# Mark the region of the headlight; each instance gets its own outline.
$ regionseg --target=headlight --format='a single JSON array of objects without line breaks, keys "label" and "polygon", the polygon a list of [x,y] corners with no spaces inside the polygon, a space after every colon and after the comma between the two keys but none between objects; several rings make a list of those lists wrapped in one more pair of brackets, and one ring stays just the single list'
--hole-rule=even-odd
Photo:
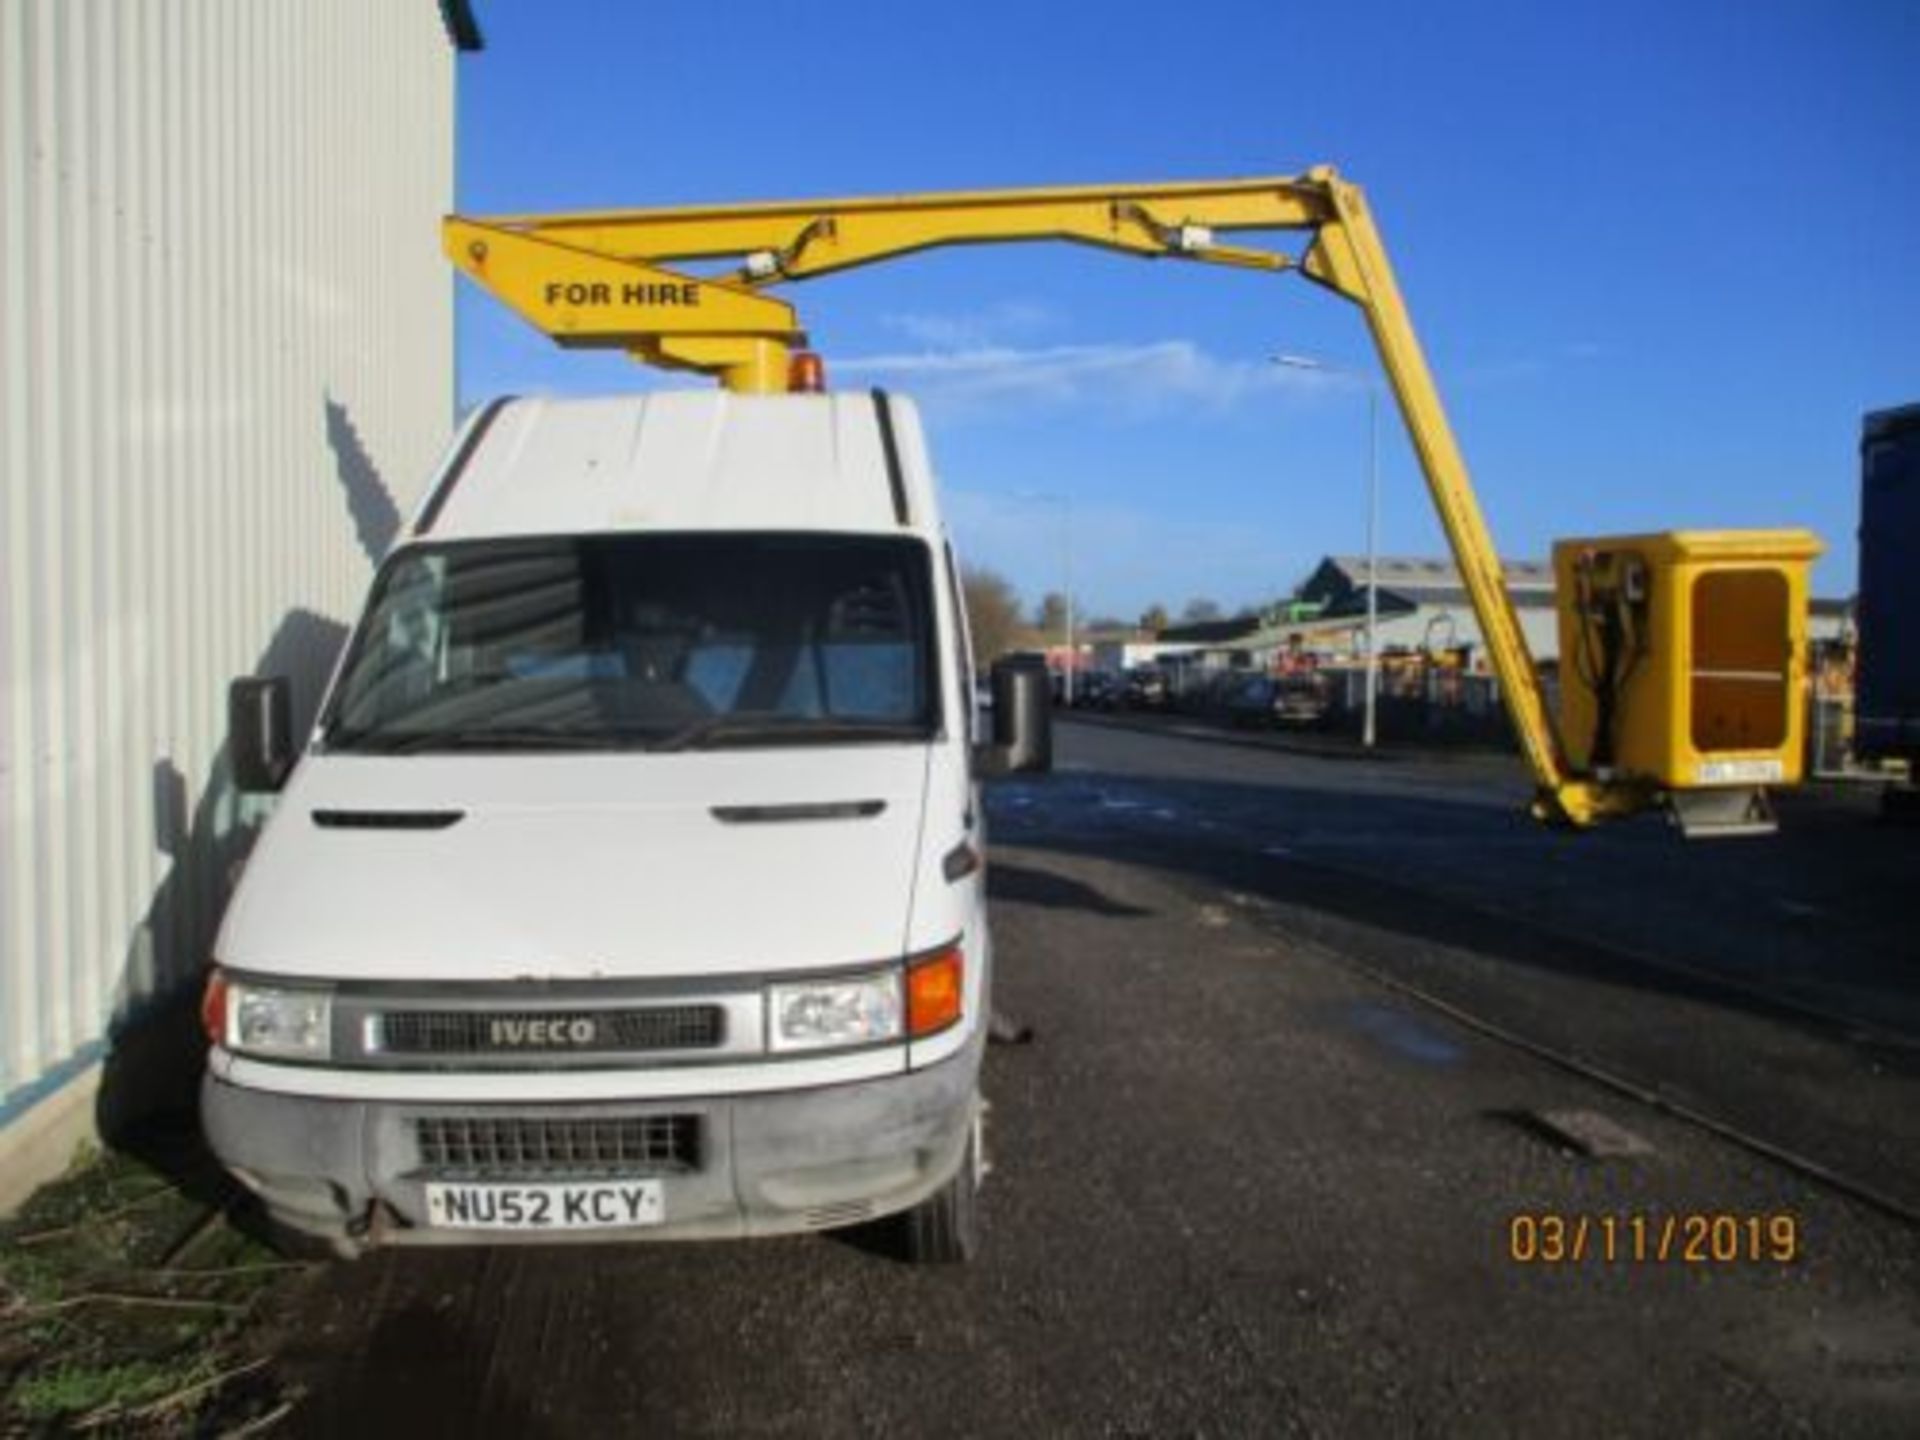
[{"label": "headlight", "polygon": [[238,1054],[271,1058],[322,1060],[329,1058],[331,1047],[330,995],[321,991],[267,986],[229,977],[226,989],[223,1044]]},{"label": "headlight", "polygon": [[869,974],[772,985],[769,990],[772,1050],[783,1051],[863,1045],[897,1039],[902,1035],[901,973],[896,969]]}]

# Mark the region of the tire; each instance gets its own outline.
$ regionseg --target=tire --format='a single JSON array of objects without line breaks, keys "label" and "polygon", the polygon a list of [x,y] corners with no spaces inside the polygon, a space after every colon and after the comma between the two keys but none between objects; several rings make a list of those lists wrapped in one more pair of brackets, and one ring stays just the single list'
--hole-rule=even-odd
[{"label": "tire", "polygon": [[902,1254],[909,1263],[920,1265],[955,1265],[971,1262],[979,1248],[980,1122],[977,1109],[957,1172],[945,1186],[901,1217]]}]

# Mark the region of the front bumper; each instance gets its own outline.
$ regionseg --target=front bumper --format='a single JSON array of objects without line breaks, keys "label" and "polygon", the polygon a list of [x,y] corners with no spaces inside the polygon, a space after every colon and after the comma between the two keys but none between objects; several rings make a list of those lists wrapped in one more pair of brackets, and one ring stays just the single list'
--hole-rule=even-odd
[{"label": "front bumper", "polygon": [[[959,1169],[974,1120],[985,1026],[963,1051],[925,1069],[873,1080],[795,1091],[695,1099],[521,1105],[429,1104],[287,1095],[242,1087],[209,1075],[202,1085],[202,1122],[215,1155],[262,1199],[274,1221],[350,1252],[373,1245],[725,1238],[790,1233],[856,1223],[912,1207],[940,1189]],[[416,1122],[432,1119],[610,1120],[697,1116],[702,1140],[698,1165],[683,1169],[636,1169],[620,1178],[658,1175],[664,1186],[666,1222],[638,1228],[529,1233],[428,1228],[424,1186],[444,1176],[424,1164]],[[458,1179],[524,1181],[529,1176],[462,1173]],[[555,1180],[604,1176],[553,1174]]]}]

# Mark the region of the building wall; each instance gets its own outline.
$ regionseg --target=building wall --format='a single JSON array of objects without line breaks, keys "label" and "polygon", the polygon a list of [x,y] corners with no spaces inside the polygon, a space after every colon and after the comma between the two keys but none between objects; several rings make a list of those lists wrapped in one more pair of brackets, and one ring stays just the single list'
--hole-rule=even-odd
[{"label": "building wall", "polygon": [[1119,672],[1153,664],[1165,658],[1192,653],[1199,647],[1189,644],[1142,641],[1103,641],[1092,642],[1083,663],[1084,668],[1112,672]]},{"label": "building wall", "polygon": [[222,756],[226,682],[239,673],[291,674],[299,717],[309,717],[364,583],[430,474],[453,422],[452,282],[438,251],[438,220],[453,202],[454,55],[431,0],[0,0],[0,778],[0,1130],[100,1052],[118,1022],[195,983],[255,815],[227,786]]},{"label": "building wall", "polygon": [[[1393,649],[1424,651],[1430,642],[1435,648],[1472,644],[1476,661],[1487,659],[1481,631],[1471,606],[1466,603],[1437,605],[1420,602],[1411,612],[1382,613],[1377,623],[1382,652]],[[1335,625],[1307,620],[1296,627],[1308,650],[1331,655],[1365,654],[1365,619],[1343,615]],[[1551,606],[1520,604],[1515,607],[1520,626],[1535,662],[1550,662],[1558,659],[1557,614]]]},{"label": "building wall", "polygon": [[[1389,620],[1383,617],[1379,625],[1382,649],[1395,646],[1413,650],[1426,649],[1430,638],[1436,649],[1471,643],[1476,659],[1487,659],[1482,633],[1472,607],[1465,604],[1431,605],[1422,603],[1412,612]],[[1536,662],[1557,660],[1558,654],[1557,612],[1550,606],[1520,605],[1515,611],[1530,651]]]}]

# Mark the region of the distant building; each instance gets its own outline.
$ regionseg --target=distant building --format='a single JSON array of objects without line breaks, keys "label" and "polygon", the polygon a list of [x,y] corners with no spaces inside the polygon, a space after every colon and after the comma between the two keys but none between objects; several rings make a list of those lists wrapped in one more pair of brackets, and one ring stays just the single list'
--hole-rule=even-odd
[{"label": "distant building", "polygon": [[[1475,660],[1485,659],[1482,633],[1457,567],[1449,560],[1381,556],[1376,562],[1379,637],[1382,651],[1435,651],[1469,644]],[[1283,627],[1286,632],[1300,634],[1306,649],[1364,654],[1367,562],[1365,556],[1330,556],[1324,559],[1297,591],[1296,601],[1321,606],[1312,619]],[[1541,662],[1558,660],[1558,639],[1555,579],[1550,562],[1502,559],[1504,581],[1532,655]],[[1813,597],[1809,603],[1810,637],[1817,641],[1841,638],[1850,625],[1851,601]]]},{"label": "distant building", "polygon": [[1171,640],[1169,631],[1158,634],[1143,630],[1125,630],[1089,634],[1080,648],[1079,666],[1084,669],[1116,673],[1156,663],[1169,656],[1188,653],[1194,648],[1192,644]]},{"label": "distant building", "polygon": [[[1091,668],[1113,670],[1164,662],[1205,671],[1224,669],[1269,669],[1285,652],[1300,651],[1335,660],[1365,656],[1368,563],[1365,556],[1326,556],[1291,597],[1256,614],[1169,626],[1150,639],[1145,633],[1091,638]],[[1459,571],[1450,560],[1414,557],[1379,557],[1374,565],[1378,588],[1377,627],[1381,653],[1430,653],[1468,647],[1470,663],[1486,663],[1483,635]],[[1504,582],[1534,660],[1555,663],[1559,654],[1555,584],[1551,563],[1531,560],[1502,560]],[[1850,632],[1851,601],[1816,598],[1810,601],[1810,636],[1817,641],[1838,639]]]},{"label": "distant building", "polygon": [[1230,668],[1262,667],[1269,663],[1278,647],[1286,642],[1260,614],[1197,622],[1171,626],[1160,632],[1151,656],[1139,663],[1173,662],[1183,668],[1192,667],[1207,671]]},{"label": "distant building", "polygon": [[[1458,568],[1449,560],[1413,557],[1378,557],[1374,563],[1379,643],[1382,651],[1437,651],[1469,645],[1473,659],[1484,659],[1483,636]],[[1338,654],[1364,654],[1368,565],[1366,556],[1327,556],[1297,591],[1297,600],[1321,607],[1313,619],[1286,624],[1287,635],[1299,634],[1304,648]],[[1554,578],[1550,562],[1529,560],[1501,560],[1505,584],[1529,647],[1536,660],[1557,660],[1558,644]]]},{"label": "distant building", "polygon": [[[1258,614],[1170,627],[1159,635],[1162,648],[1203,669],[1240,668],[1268,669],[1286,651],[1301,651],[1336,659],[1364,655],[1367,602],[1365,557],[1330,556],[1324,558],[1292,597]],[[1435,651],[1468,646],[1474,659],[1482,658],[1482,636],[1458,569],[1447,561],[1383,557],[1377,561],[1377,627],[1382,653]],[[1503,561],[1508,589],[1535,659],[1551,660],[1558,656],[1552,568],[1542,562]]]}]

